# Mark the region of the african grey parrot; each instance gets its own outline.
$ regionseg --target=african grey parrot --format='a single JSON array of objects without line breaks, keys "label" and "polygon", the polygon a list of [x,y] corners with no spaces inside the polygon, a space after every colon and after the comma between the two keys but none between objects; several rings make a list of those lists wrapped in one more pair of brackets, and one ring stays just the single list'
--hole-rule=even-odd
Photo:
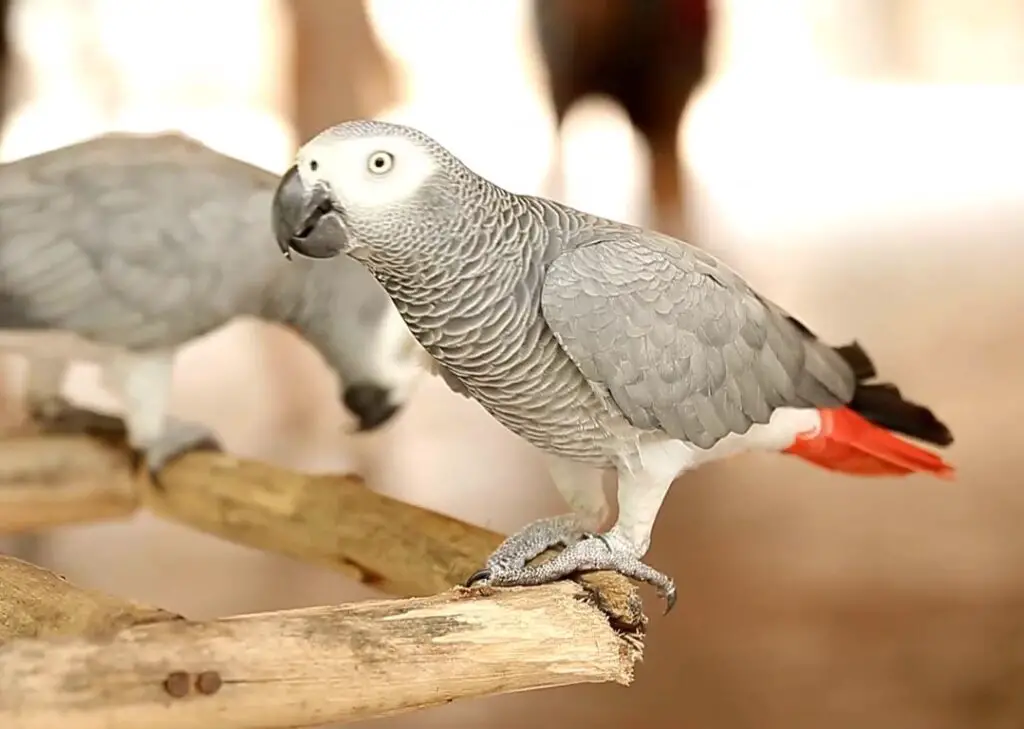
[{"label": "african grey parrot", "polygon": [[[453,388],[475,399],[499,421],[548,455],[552,479],[575,513],[537,521],[506,540],[474,577],[498,585],[542,584],[582,570],[609,569],[655,585],[673,606],[674,581],[640,561],[649,548],[653,523],[674,478],[704,463],[752,450],[782,451],[839,472],[868,475],[928,472],[949,478],[954,470],[936,455],[896,437],[897,432],[941,446],[952,442],[950,431],[926,408],[906,400],[893,384],[872,382],[876,369],[858,343],[833,348],[711,255],[667,236],[588,214],[547,199],[514,194],[480,177],[434,140],[413,128],[374,121],[353,121],[326,130],[304,145],[281,181],[274,203],[274,226],[282,251],[329,259],[343,253],[362,261],[389,293],[407,324]],[[608,513],[599,474],[610,467],[617,470],[619,514],[612,529],[589,539]],[[541,566],[526,563],[555,544],[566,548]]]},{"label": "african grey parrot", "polygon": [[279,176],[220,153],[184,135],[112,133],[0,166],[0,352],[27,355],[30,360],[27,398],[31,414],[50,425],[104,428],[121,422],[70,405],[61,395],[61,383],[71,359],[101,364],[104,382],[120,395],[130,442],[154,472],[185,450],[218,445],[208,428],[167,416],[173,356],[179,347],[239,317],[248,316],[289,326],[313,345],[344,383],[343,401],[367,430],[384,423],[405,403],[423,370],[421,351],[380,286],[361,266],[344,258],[325,268],[306,261],[299,269],[284,262],[272,244],[270,225],[271,201]]}]

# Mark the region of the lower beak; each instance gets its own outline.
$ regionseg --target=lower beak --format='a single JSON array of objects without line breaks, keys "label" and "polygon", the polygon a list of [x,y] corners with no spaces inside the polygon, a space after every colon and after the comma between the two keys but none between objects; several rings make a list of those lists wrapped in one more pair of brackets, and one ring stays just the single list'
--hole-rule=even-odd
[{"label": "lower beak", "polygon": [[340,222],[330,194],[324,185],[318,183],[308,188],[299,176],[297,166],[293,165],[284,174],[275,192],[272,203],[272,223],[279,247],[286,258],[291,258],[291,249],[310,258],[332,258],[342,253],[346,246],[347,236]]}]

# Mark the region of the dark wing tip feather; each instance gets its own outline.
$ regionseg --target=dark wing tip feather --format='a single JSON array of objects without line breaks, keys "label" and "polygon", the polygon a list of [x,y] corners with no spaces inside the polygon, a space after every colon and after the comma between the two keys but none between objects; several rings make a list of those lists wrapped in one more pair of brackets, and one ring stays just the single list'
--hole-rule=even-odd
[{"label": "dark wing tip feather", "polygon": [[[904,399],[899,389],[893,383],[865,383],[877,376],[876,368],[870,357],[855,339],[850,344],[832,348],[851,369],[857,382],[853,398],[848,407],[880,427],[938,446],[947,446],[953,443],[953,434],[928,408]],[[789,315],[788,321],[809,339],[816,340],[816,336],[798,320]]]},{"label": "dark wing tip feather", "polygon": [[930,409],[902,398],[898,388],[888,382],[877,384],[859,384],[849,407],[876,425],[937,446],[947,446],[953,443],[954,438],[947,426],[938,419]]},{"label": "dark wing tip feather", "polygon": [[865,351],[858,342],[854,341],[849,344],[835,348],[835,350],[850,367],[853,371],[857,380],[862,381],[874,378],[878,374],[872,361]]}]

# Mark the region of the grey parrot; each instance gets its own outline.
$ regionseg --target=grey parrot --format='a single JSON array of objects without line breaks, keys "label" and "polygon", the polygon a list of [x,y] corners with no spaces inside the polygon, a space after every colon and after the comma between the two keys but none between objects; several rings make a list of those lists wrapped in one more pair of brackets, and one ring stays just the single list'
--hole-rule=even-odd
[{"label": "grey parrot", "polygon": [[[953,468],[935,454],[896,436],[895,432],[940,446],[953,442],[950,431],[929,409],[904,399],[895,385],[875,381],[875,366],[857,342],[834,348],[708,253],[670,237],[575,210],[548,199],[512,193],[482,178],[429,136],[409,127],[374,121],[352,121],[328,129],[307,142],[281,180],[274,202],[274,228],[282,251],[325,260],[344,254],[361,261],[386,289],[411,330],[452,388],[478,401],[499,422],[546,453],[553,482],[573,510],[569,515],[539,520],[508,538],[470,580],[499,585],[543,584],[580,571],[612,570],[657,587],[671,609],[677,593],[672,579],[641,561],[649,549],[653,524],[671,484],[681,474],[711,461],[754,450],[788,453],[837,472],[864,475],[926,473],[952,478]],[[617,471],[618,517],[609,531],[597,532],[609,512],[600,481],[603,469]],[[547,548],[564,546],[555,558],[538,565],[529,561]]]},{"label": "grey parrot", "polygon": [[341,400],[367,430],[386,422],[408,399],[423,371],[422,352],[382,288],[363,267],[342,257],[328,267],[287,264],[274,248],[270,225],[271,202],[279,176],[220,153],[185,135],[112,133],[0,166],[0,352],[29,357],[27,400],[30,413],[45,425],[78,430],[120,428],[123,421],[73,406],[61,396],[63,377],[73,359],[100,365],[103,380],[121,399],[129,442],[154,473],[174,457],[195,448],[219,448],[219,440],[204,426],[168,416],[173,357],[179,347],[239,317],[252,317],[290,327],[311,344],[345,384]]}]

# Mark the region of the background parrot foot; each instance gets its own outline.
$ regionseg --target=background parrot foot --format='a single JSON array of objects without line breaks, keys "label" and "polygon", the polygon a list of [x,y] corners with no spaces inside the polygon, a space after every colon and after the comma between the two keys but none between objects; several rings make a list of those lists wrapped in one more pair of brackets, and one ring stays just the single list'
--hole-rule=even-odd
[{"label": "background parrot foot", "polygon": [[126,427],[122,418],[79,407],[62,397],[54,397],[44,399],[29,401],[28,412],[31,419],[47,433],[58,434],[82,434],[111,439],[123,439],[126,434]]},{"label": "background parrot foot", "polygon": [[522,570],[527,562],[552,547],[561,546],[567,547],[588,535],[579,525],[574,516],[570,514],[545,518],[534,521],[518,532],[508,537],[492,554],[488,559],[485,567],[472,575],[466,582],[467,587],[480,580],[491,580],[494,574],[503,575]]},{"label": "background parrot foot", "polygon": [[672,579],[641,562],[631,544],[614,530],[592,538],[579,540],[567,545],[564,551],[548,561],[537,565],[514,564],[501,553],[502,547],[489,559],[485,568],[469,579],[470,583],[485,580],[493,586],[520,586],[545,584],[565,578],[577,573],[604,570],[614,571],[626,577],[653,585],[666,601],[666,613],[672,609],[676,601],[676,589]]},{"label": "background parrot foot", "polygon": [[223,448],[212,430],[198,423],[173,419],[168,419],[160,437],[154,441],[136,448],[137,461],[144,460],[153,484],[160,489],[164,488],[159,479],[158,473],[172,461],[190,452],[199,451],[208,451],[221,452]]}]

